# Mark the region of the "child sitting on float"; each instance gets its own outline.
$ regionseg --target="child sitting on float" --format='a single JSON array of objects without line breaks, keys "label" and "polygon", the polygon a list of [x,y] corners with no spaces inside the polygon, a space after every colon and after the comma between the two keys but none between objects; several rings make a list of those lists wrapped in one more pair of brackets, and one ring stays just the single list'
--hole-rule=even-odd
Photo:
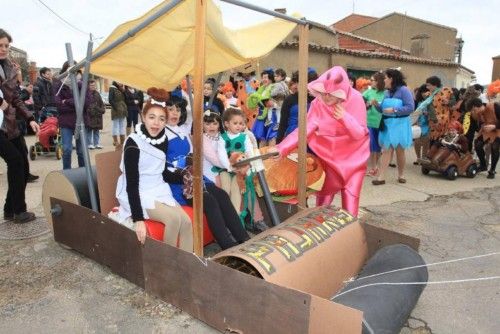
[{"label": "child sitting on float", "polygon": [[[166,127],[166,133],[168,140],[168,146],[166,150],[167,163],[169,172],[169,176],[167,179],[172,189],[173,195],[179,204],[189,206],[193,206],[192,193],[192,172],[191,155],[193,150],[189,130],[183,124],[186,118],[186,101],[173,95],[167,103],[168,115]],[[231,204],[228,194],[223,190],[216,186],[210,178],[204,177],[203,208],[204,213],[207,219],[208,225],[215,239],[222,249],[227,249],[248,240],[249,236],[243,227],[241,226],[238,214]]]},{"label": "child sitting on float", "polygon": [[167,175],[165,151],[168,143],[165,127],[168,117],[166,102],[168,94],[164,89],[150,88],[146,93],[151,97],[145,104],[142,111],[142,123],[137,124],[135,133],[130,134],[124,145],[120,169],[122,173],[117,182],[116,196],[119,203],[118,215],[121,223],[125,223],[128,219],[133,221],[138,239],[141,243],[145,242],[147,232],[144,220],[152,219],[163,223],[168,233],[164,234],[164,240],[168,245],[178,246],[182,249],[191,252],[193,251],[193,242],[192,225],[189,217],[175,200],[167,180]]}]

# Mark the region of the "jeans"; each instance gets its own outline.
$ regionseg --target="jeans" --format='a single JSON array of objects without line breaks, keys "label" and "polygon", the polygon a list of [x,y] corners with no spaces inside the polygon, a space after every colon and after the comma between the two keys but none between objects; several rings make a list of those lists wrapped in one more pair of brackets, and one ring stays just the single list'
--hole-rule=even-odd
[{"label": "jeans", "polygon": [[87,144],[96,146],[100,144],[100,138],[99,129],[90,129],[88,132],[87,140]]},{"label": "jeans", "polygon": [[28,162],[26,153],[25,152],[25,144],[24,139],[22,136],[9,140],[4,132],[0,131],[0,155],[7,165],[7,176],[8,186],[4,209],[4,214],[19,214],[26,211],[25,192],[28,173],[26,167]]},{"label": "jeans", "polygon": [[112,135],[114,136],[125,135],[126,131],[125,133],[126,118],[124,116],[123,118],[119,118],[115,119],[112,120]]},{"label": "jeans", "polygon": [[127,127],[132,127],[138,124],[138,116],[139,112],[140,112],[138,107],[129,107],[128,110],[127,123]]},{"label": "jeans", "polygon": [[[63,169],[71,169],[71,161],[72,155],[73,143],[72,143],[75,130],[70,128],[64,128],[60,128],[62,144],[63,154],[62,161],[63,159]],[[84,167],[84,161],[80,137],[76,141],[76,149],[78,161],[78,167]]]}]

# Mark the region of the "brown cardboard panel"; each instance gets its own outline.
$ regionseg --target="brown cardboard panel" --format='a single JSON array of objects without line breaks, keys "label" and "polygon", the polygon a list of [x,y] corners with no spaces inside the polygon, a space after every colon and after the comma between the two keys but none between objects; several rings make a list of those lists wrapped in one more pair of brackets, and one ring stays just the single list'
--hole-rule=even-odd
[{"label": "brown cardboard panel", "polygon": [[329,334],[336,333],[349,334],[354,333],[359,334],[362,330],[362,320],[363,312],[313,295],[311,299],[309,329],[308,333],[321,334]]},{"label": "brown cardboard panel", "polygon": [[234,268],[243,267],[247,273],[253,271],[244,267],[248,264],[259,273],[262,278],[269,282],[306,292],[324,298],[328,298],[341,288],[344,281],[356,275],[367,259],[367,246],[364,231],[358,221],[351,215],[344,210],[320,207],[304,210],[279,225],[260,234],[243,244],[217,254],[213,259],[227,265],[229,258],[234,264],[238,258],[242,262],[230,266]]},{"label": "brown cardboard panel", "polygon": [[181,308],[195,317],[220,330],[247,333],[345,333],[358,332],[361,325],[359,312],[306,293],[273,284],[240,272],[148,238],[145,247],[139,245],[134,232],[89,209],[60,200],[51,198],[52,206],[61,205],[62,214],[54,217],[54,232],[55,240],[68,246],[101,264],[109,266],[112,271],[144,288],[150,293]]},{"label": "brown cardboard panel", "polygon": [[96,162],[97,180],[100,203],[100,207],[102,215],[107,215],[113,207],[118,206],[117,200],[115,196],[117,180],[121,173],[119,168],[121,160],[122,152],[121,150],[114,151],[97,154],[95,157]]},{"label": "brown cardboard panel", "polygon": [[50,197],[61,199],[74,204],[80,204],[80,200],[77,192],[74,186],[66,177],[61,171],[53,171],[46,176],[42,189],[42,205],[44,210],[44,214],[48,222],[51,226],[53,223],[52,216],[50,212],[51,207],[50,202]]},{"label": "brown cardboard panel", "polygon": [[376,251],[386,246],[397,244],[403,244],[407,245],[413,249],[418,252],[420,241],[418,238],[413,237],[406,235],[371,224],[365,222],[361,224],[365,232],[368,246],[369,259],[374,255]]},{"label": "brown cardboard panel", "polygon": [[144,281],[142,259],[142,246],[140,245],[134,232],[123,226],[89,209],[58,199],[51,198],[51,203],[52,207],[57,204],[61,206],[62,210],[61,215],[52,217],[53,221],[54,235],[55,241],[70,247],[75,250],[93,260],[109,267],[115,273],[125,278],[139,286],[144,287]]},{"label": "brown cardboard panel", "polygon": [[[281,287],[221,265],[210,260],[200,259],[194,255],[148,238],[144,248],[144,261],[145,287],[146,291],[176,306],[221,331],[231,330],[246,333],[307,333],[309,320],[310,295],[294,290]],[[333,317],[329,308],[324,314],[329,317]]]}]

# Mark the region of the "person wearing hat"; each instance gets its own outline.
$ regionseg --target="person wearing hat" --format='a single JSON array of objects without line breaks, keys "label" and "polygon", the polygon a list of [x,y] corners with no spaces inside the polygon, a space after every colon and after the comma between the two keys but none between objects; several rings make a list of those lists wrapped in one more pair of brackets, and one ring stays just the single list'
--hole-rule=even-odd
[{"label": "person wearing hat", "polygon": [[229,81],[224,84],[222,90],[225,98],[224,103],[225,109],[226,109],[230,107],[237,107],[238,105],[238,101],[236,97],[234,97],[235,91],[233,84]]},{"label": "person wearing hat", "polygon": [[[366,109],[362,95],[350,85],[346,71],[341,66],[335,66],[322,74],[317,80],[308,83],[308,89],[315,98],[312,102],[307,117],[307,142],[309,147],[322,161],[325,172],[325,180],[322,189],[316,194],[316,205],[330,205],[335,195],[340,191],[342,198],[342,208],[357,216],[359,208],[359,197],[363,180],[366,170],[366,163],[370,153],[369,148],[369,136],[366,121]],[[274,148],[270,148],[279,152],[281,157],[286,157],[298,144],[298,129],[296,129]]]}]

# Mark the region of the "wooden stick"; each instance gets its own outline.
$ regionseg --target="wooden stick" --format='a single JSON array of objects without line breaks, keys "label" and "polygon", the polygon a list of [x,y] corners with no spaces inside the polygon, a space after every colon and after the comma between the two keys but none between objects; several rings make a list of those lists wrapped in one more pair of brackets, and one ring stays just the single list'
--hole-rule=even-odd
[{"label": "wooden stick", "polygon": [[306,156],[307,140],[306,135],[307,97],[308,60],[308,45],[309,25],[299,25],[299,81],[298,85],[299,117],[298,161],[298,206],[299,210],[306,208],[306,191],[307,187],[306,180]]},{"label": "wooden stick", "polygon": [[194,211],[193,218],[193,231],[194,253],[199,256],[203,256],[203,195],[202,162],[202,155],[203,109],[203,89],[205,70],[205,42],[206,20],[206,0],[196,0],[196,13],[194,63],[194,88],[193,123],[193,167],[194,171],[193,184],[193,207]]}]

